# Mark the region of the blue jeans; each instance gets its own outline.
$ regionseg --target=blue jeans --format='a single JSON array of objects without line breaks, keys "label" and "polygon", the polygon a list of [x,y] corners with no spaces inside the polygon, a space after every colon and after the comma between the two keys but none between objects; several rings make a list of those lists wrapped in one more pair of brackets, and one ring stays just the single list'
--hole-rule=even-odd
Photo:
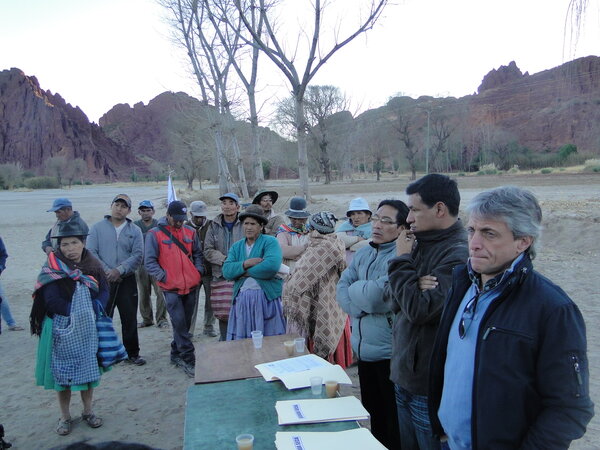
[{"label": "blue jeans", "polygon": [[9,305],[8,300],[5,295],[4,290],[0,283],[0,297],[2,298],[2,302],[0,304],[0,315],[5,321],[9,327],[15,326],[16,323],[11,313]]},{"label": "blue jeans", "polygon": [[433,436],[429,420],[427,402],[427,396],[416,395],[412,394],[398,385],[395,385],[395,391],[398,417],[401,446],[402,450],[440,450],[441,446],[439,440]]}]

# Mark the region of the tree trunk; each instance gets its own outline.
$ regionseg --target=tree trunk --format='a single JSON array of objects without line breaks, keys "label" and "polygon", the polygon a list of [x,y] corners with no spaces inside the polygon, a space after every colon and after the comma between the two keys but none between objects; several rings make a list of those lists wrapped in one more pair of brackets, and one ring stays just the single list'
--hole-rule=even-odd
[{"label": "tree trunk", "polygon": [[214,136],[218,166],[219,190],[220,196],[231,191],[231,178],[224,152],[224,147],[222,131],[220,124],[215,124]]},{"label": "tree trunk", "polygon": [[239,181],[241,189],[242,196],[245,198],[249,198],[249,196],[243,161],[235,132],[232,129],[232,145],[237,164]]},{"label": "tree trunk", "polygon": [[308,162],[307,151],[307,138],[305,126],[304,103],[302,98],[298,92],[294,95],[295,101],[295,116],[297,131],[298,158],[299,174],[301,188],[303,195],[309,203],[311,200],[309,185]]},{"label": "tree trunk", "polygon": [[254,92],[248,92],[250,111],[250,118],[252,138],[252,162],[255,182],[257,190],[260,190],[264,185],[264,174],[262,165],[262,161],[260,143],[260,136],[258,122],[258,117],[256,105],[256,101]]}]

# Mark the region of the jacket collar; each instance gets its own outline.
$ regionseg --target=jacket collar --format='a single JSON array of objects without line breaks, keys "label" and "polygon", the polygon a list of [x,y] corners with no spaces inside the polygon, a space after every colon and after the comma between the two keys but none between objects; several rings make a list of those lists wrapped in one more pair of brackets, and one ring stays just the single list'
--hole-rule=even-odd
[{"label": "jacket collar", "polygon": [[414,232],[417,242],[421,244],[426,243],[431,243],[435,242],[442,241],[455,234],[458,233],[464,234],[466,240],[466,235],[462,221],[459,219],[451,226],[445,229],[439,230],[431,230],[420,232]]},{"label": "jacket collar", "polygon": [[[516,280],[520,284],[528,273],[532,270],[532,263],[528,253],[523,253],[514,260],[509,268],[495,277],[487,281],[485,285],[480,289],[483,293],[489,291],[499,286],[503,286],[512,283]],[[473,284],[479,289],[480,283],[480,275],[473,270],[469,259],[467,263],[467,267],[468,275]]]}]

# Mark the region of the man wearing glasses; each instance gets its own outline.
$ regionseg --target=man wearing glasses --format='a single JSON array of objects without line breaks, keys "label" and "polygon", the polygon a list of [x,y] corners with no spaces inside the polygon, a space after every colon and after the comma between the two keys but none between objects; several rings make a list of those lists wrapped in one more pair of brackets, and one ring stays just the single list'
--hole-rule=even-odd
[{"label": "man wearing glasses", "polygon": [[394,384],[389,380],[392,348],[392,333],[393,315],[389,302],[385,302],[385,298],[388,293],[388,261],[395,256],[397,238],[401,231],[408,229],[407,218],[409,211],[407,206],[400,200],[382,200],[372,218],[372,238],[370,244],[358,250],[349,266],[343,273],[337,287],[337,300],[341,307],[352,319],[352,348],[358,359],[358,373],[360,384],[361,400],[370,415],[372,433],[387,449],[396,449],[400,447],[394,388]]},{"label": "man wearing glasses", "polygon": [[456,182],[445,175],[429,174],[410,184],[407,189],[409,213],[407,219],[410,229],[401,231],[396,242],[396,256],[391,259],[388,270],[391,295],[391,307],[395,314],[393,333],[390,379],[395,383],[396,398],[401,445],[403,449],[440,449],[439,439],[433,437],[427,410],[429,362],[445,299],[451,286],[453,267],[464,263],[468,256],[465,230],[458,217],[460,196]]},{"label": "man wearing glasses", "polygon": [[539,204],[532,193],[515,187],[500,187],[477,195],[468,207],[469,261],[454,272],[453,286],[442,317],[434,348],[430,375],[429,412],[433,429],[437,436],[447,435],[449,448],[456,449],[531,448],[542,449],[567,449],[572,441],[583,436],[587,424],[593,415],[593,408],[588,389],[589,378],[584,320],[578,308],[560,288],[533,270],[532,264],[540,234],[542,214]]}]

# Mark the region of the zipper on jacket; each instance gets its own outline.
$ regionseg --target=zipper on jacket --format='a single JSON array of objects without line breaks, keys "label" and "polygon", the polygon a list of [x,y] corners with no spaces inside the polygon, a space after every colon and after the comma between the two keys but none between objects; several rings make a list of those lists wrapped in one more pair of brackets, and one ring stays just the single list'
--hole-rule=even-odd
[{"label": "zipper on jacket", "polygon": [[570,357],[574,373],[577,384],[577,388],[575,393],[575,397],[581,397],[581,392],[583,383],[581,373],[581,367],[580,365],[578,356],[576,354],[572,354],[571,357]]},{"label": "zipper on jacket", "polygon": [[359,361],[361,360],[360,355],[361,351],[362,339],[362,330],[361,325],[362,327],[362,317],[360,317],[359,320],[358,324],[359,340],[357,348],[357,357]]},{"label": "zipper on jacket", "polygon": [[524,333],[519,332],[514,330],[510,330],[493,326],[487,328],[483,336],[482,340],[487,340],[488,336],[493,332],[497,332],[507,334],[524,338],[528,340],[533,340],[533,337]]}]

